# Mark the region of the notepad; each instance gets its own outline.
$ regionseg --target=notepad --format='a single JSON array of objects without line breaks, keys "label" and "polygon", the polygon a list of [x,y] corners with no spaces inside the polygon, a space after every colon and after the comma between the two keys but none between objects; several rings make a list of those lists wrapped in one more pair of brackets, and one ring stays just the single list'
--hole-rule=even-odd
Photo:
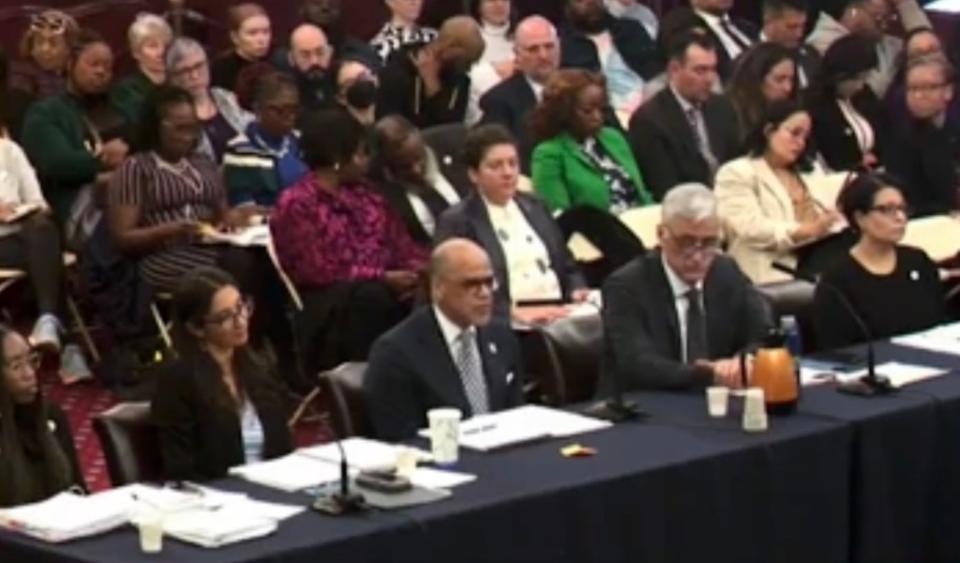
[{"label": "notepad", "polygon": [[278,524],[276,520],[256,515],[225,509],[213,511],[201,509],[178,512],[164,517],[163,528],[165,534],[185,542],[207,548],[216,548],[269,535],[277,530]]},{"label": "notepad", "polygon": [[926,350],[938,353],[954,355],[960,355],[960,323],[953,323],[948,325],[939,326],[922,332],[892,338],[891,342],[898,345]]},{"label": "notepad", "polygon": [[265,247],[269,245],[271,240],[271,234],[268,225],[263,224],[248,227],[234,232],[223,232],[212,229],[203,230],[202,242],[209,244],[227,244],[242,247],[263,246]]},{"label": "notepad", "polygon": [[289,492],[293,492],[339,480],[340,476],[340,470],[338,465],[327,462],[295,452],[283,457],[267,461],[235,467],[229,470],[230,474],[251,482]]}]

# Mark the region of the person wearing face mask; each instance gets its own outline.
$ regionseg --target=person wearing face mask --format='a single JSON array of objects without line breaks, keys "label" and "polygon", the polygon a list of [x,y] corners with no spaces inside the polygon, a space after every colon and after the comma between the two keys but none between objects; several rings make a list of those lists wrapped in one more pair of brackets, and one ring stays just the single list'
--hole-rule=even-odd
[{"label": "person wearing face mask", "polygon": [[137,70],[130,76],[118,82],[111,91],[113,102],[124,114],[131,123],[138,122],[142,110],[143,102],[152,90],[166,81],[165,52],[173,37],[172,30],[162,17],[152,14],[139,14],[128,30],[128,44],[133,57],[137,62]]},{"label": "person wearing face mask", "polygon": [[814,322],[817,348],[822,349],[842,348],[863,342],[863,331],[837,294],[837,289],[866,325],[872,338],[880,340],[903,334],[919,332],[941,324],[946,320],[945,295],[938,268],[923,250],[899,244],[904,237],[910,213],[897,179],[885,174],[866,174],[858,177],[844,190],[838,203],[851,226],[859,236],[857,243],[824,273],[814,297]]},{"label": "person wearing face mask", "polygon": [[351,117],[365,127],[371,127],[376,119],[376,103],[378,96],[379,81],[371,68],[359,60],[348,60],[341,60],[334,71],[337,87],[336,101]]},{"label": "person wearing face mask", "polygon": [[259,4],[247,2],[232,6],[228,12],[230,35],[233,48],[229,53],[215,60],[211,68],[212,86],[232,91],[236,90],[238,77],[245,67],[260,62],[268,61],[271,44],[271,23],[267,12]]},{"label": "person wearing face mask", "polygon": [[811,110],[814,121],[814,136],[817,149],[829,167],[835,171],[858,169],[873,169],[883,164],[886,150],[885,137],[888,131],[882,106],[873,90],[866,83],[869,73],[877,64],[874,42],[866,37],[850,34],[839,39],[831,45],[824,56],[823,75],[823,85],[817,97],[812,101]]},{"label": "person wearing face mask", "polygon": [[293,77],[275,71],[259,77],[254,84],[253,105],[257,118],[244,132],[229,142],[223,164],[223,173],[230,205],[250,205],[271,207],[284,189],[300,180],[308,171],[301,158],[299,136],[294,129],[300,106],[298,89]]},{"label": "person wearing face mask", "polygon": [[377,116],[400,114],[421,128],[437,125],[464,121],[469,98],[470,82],[468,71],[482,55],[484,43],[476,22],[471,17],[457,16],[445,21],[437,38],[429,43],[404,47],[395,52],[388,61],[380,77],[380,88],[377,106]]},{"label": "person wearing face mask", "polygon": [[79,29],[76,20],[67,14],[58,10],[46,10],[31,17],[30,25],[21,39],[19,47],[20,59],[13,62],[11,66],[10,87],[26,93],[35,100],[41,100],[63,92],[65,86],[66,68],[70,52],[70,47]]},{"label": "person wearing face mask", "polygon": [[417,21],[420,17],[424,2],[423,0],[384,0],[391,15],[390,19],[373,38],[370,43],[384,64],[388,62],[393,53],[407,46],[433,42],[438,37],[438,31],[432,28],[420,26]]},{"label": "person wearing face mask", "polygon": [[796,100],[798,96],[796,81],[797,65],[794,55],[791,51],[775,43],[760,43],[745,52],[737,62],[726,93],[739,118],[740,130],[745,136],[753,132],[764,117],[768,106],[775,102],[786,100]]},{"label": "person wearing face mask", "polygon": [[44,397],[37,375],[41,359],[24,337],[8,327],[0,325],[0,419],[0,506],[4,508],[41,501],[73,487],[85,488],[68,419],[59,405]]},{"label": "person wearing face mask", "polygon": [[737,263],[742,271],[756,284],[784,281],[790,278],[772,267],[774,262],[798,268],[798,250],[831,235],[842,226],[842,220],[833,206],[846,174],[825,175],[821,169],[806,158],[806,147],[812,125],[809,114],[793,101],[783,100],[769,104],[747,139],[748,155],[724,164],[718,171],[714,188],[718,202],[718,213],[725,225],[729,254]]}]

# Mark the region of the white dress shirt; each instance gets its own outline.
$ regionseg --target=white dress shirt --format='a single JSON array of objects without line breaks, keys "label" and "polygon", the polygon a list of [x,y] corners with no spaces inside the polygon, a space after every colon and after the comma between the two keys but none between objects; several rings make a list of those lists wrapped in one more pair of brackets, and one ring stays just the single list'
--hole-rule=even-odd
[{"label": "white dress shirt", "polygon": [[[430,186],[451,206],[461,201],[459,195],[439,170],[434,152],[427,146],[427,155],[425,177]],[[435,217],[420,195],[407,190],[406,196],[417,219],[428,235],[433,236],[436,227],[436,223],[439,218]]]},{"label": "white dress shirt", "polygon": [[[687,314],[689,307],[687,292],[694,288],[700,291],[701,299],[703,294],[703,282],[701,281],[692,287],[682,280],[672,269],[666,260],[665,256],[661,255],[662,264],[669,284],[674,297],[674,302],[678,318],[678,323],[680,338],[680,349],[683,362],[687,361],[686,355],[687,351]],[[705,308],[701,302],[701,310],[705,311]]]},{"label": "white dress shirt", "polygon": [[601,33],[589,36],[595,45],[603,73],[607,81],[607,89],[610,103],[623,127],[628,129],[630,118],[638,107],[643,103],[644,81],[625,61],[618,50],[609,31],[605,31]]},{"label": "white dress shirt", "polygon": [[861,150],[861,152],[865,154],[873,151],[875,140],[875,134],[870,123],[853,105],[849,100],[843,99],[838,99],[837,102],[844,117],[850,129],[854,135]]},{"label": "white dress shirt", "polygon": [[246,398],[241,406],[240,412],[241,426],[241,432],[245,455],[245,463],[249,464],[262,461],[262,455],[264,443],[264,432],[257,412],[250,400]]},{"label": "white dress shirt", "polygon": [[519,301],[544,300],[559,300],[563,298],[559,281],[551,265],[549,253],[541,238],[531,226],[515,201],[511,199],[505,206],[498,206],[483,198],[494,231],[505,257],[509,282],[511,300],[515,303]]},{"label": "white dress shirt", "polygon": [[[49,207],[44,198],[35,171],[21,148],[15,142],[0,136],[0,202],[12,205],[19,205],[29,203],[34,203]],[[14,233],[20,230],[20,224],[0,224],[0,237]]]},{"label": "white dress shirt", "polygon": [[[731,60],[736,59],[742,52],[741,42],[746,45],[750,45],[754,42],[737,28],[728,15],[719,16],[703,11],[696,10],[696,14],[704,20],[720,41],[721,45]],[[732,37],[723,26],[721,22],[725,22],[736,38]]]},{"label": "white dress shirt", "polygon": [[[459,346],[459,341],[461,334],[467,331],[472,331],[475,333],[477,329],[473,326],[467,328],[463,328],[449,319],[435,303],[432,307],[450,356],[456,366]],[[483,358],[478,347],[478,342],[475,337],[473,341],[476,348],[476,357],[479,358],[482,366]]]}]

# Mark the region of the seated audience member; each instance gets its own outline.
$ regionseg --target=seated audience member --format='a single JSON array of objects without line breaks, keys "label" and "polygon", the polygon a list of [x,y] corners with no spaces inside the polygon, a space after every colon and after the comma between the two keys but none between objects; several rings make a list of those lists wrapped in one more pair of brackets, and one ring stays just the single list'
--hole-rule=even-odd
[{"label": "seated audience member", "polygon": [[865,82],[867,74],[876,64],[876,57],[870,41],[857,35],[848,35],[833,42],[824,57],[823,74],[823,85],[811,103],[811,111],[814,122],[814,136],[816,147],[829,167],[836,171],[864,168],[871,169],[881,165],[884,157],[884,128],[885,120],[882,106],[877,97]]},{"label": "seated audience member", "polygon": [[26,339],[8,327],[0,326],[0,345],[2,352],[0,367],[3,377],[0,383],[0,486],[0,507],[9,507],[41,501],[75,486],[85,488],[76,453],[68,418],[58,405],[45,399],[37,375],[41,359],[39,354],[31,349]]},{"label": "seated audience member", "polygon": [[643,25],[648,34],[652,38],[657,38],[659,27],[659,21],[657,16],[652,10],[639,0],[605,0],[605,5],[609,13],[617,18],[634,20]]},{"label": "seated audience member", "polygon": [[846,347],[863,341],[864,337],[860,327],[836,294],[838,289],[865,323],[872,339],[885,339],[893,336],[926,330],[942,322],[946,319],[944,293],[938,269],[924,251],[899,244],[904,235],[909,217],[908,208],[895,179],[883,174],[858,176],[843,192],[839,204],[848,221],[860,235],[859,241],[822,276],[822,284],[817,288],[814,305],[816,344],[823,349]]},{"label": "seated audience member", "polygon": [[769,312],[764,300],[731,259],[720,254],[721,223],[716,211],[715,197],[705,185],[685,184],[674,188],[664,197],[659,249],[635,260],[612,275],[603,286],[603,312],[605,347],[604,368],[599,389],[601,395],[611,392],[616,380],[624,389],[655,388],[684,388],[713,385],[739,387],[743,380],[739,354],[750,349],[762,340],[770,326]]},{"label": "seated audience member", "polygon": [[470,72],[471,85],[470,96],[466,117],[466,124],[472,125],[478,122],[481,117],[479,101],[484,94],[501,82],[511,77],[515,70],[515,50],[514,45],[516,20],[513,16],[512,0],[470,0],[469,13],[477,22],[485,45],[483,53]]},{"label": "seated audience member", "polygon": [[129,122],[136,123],[142,113],[144,101],[151,91],[166,81],[165,52],[173,37],[173,32],[165,20],[157,15],[144,13],[137,16],[129,28],[127,36],[130,52],[137,64],[137,69],[129,76],[116,83],[111,92],[114,105],[123,112]]},{"label": "seated audience member", "polygon": [[600,73],[605,76],[608,85],[609,101],[620,123],[625,126],[633,112],[644,102],[643,95],[644,82],[656,76],[661,71],[661,64],[656,52],[656,45],[643,26],[634,20],[615,18],[607,12],[602,0],[566,0],[567,25],[560,30],[561,68],[578,68]]},{"label": "seated audience member", "polygon": [[301,148],[298,136],[294,129],[300,107],[298,88],[293,78],[285,74],[274,72],[260,77],[254,85],[253,102],[256,118],[242,134],[229,142],[223,164],[223,173],[230,205],[254,205],[266,207],[272,207],[282,191],[300,180],[309,171],[301,158]]},{"label": "seated audience member", "polygon": [[460,196],[440,172],[434,154],[426,145],[419,130],[401,116],[387,116],[375,125],[375,144],[378,148],[377,165],[374,174],[378,177],[379,187],[390,208],[402,219],[411,238],[426,249],[431,248],[437,223],[442,213],[452,205],[460,201]]},{"label": "seated audience member", "polygon": [[744,136],[750,135],[763,120],[770,104],[780,101],[797,98],[796,77],[797,66],[793,53],[777,44],[769,43],[760,43],[748,50],[738,60],[727,88],[727,96],[739,116],[739,128]]},{"label": "seated audience member", "polygon": [[419,283],[419,272],[426,261],[426,253],[408,235],[402,221],[390,210],[382,196],[364,181],[368,166],[367,138],[364,128],[345,112],[328,110],[310,116],[305,123],[301,138],[305,162],[311,170],[302,180],[284,192],[271,216],[270,225],[279,262],[303,296],[306,314],[299,342],[312,347],[313,355],[307,359],[308,373],[316,373],[317,369],[333,367],[345,361],[365,361],[372,341],[407,315]]},{"label": "seated audience member", "polygon": [[176,357],[161,368],[151,405],[151,418],[158,431],[164,478],[171,480],[206,480],[224,477],[230,467],[282,456],[293,450],[292,438],[287,424],[288,412],[283,389],[278,382],[275,366],[255,352],[249,344],[250,319],[255,304],[242,294],[229,274],[216,268],[202,267],[191,271],[178,283],[173,299],[173,332]]},{"label": "seated audience member", "polygon": [[730,77],[734,63],[738,57],[755,43],[758,35],[758,31],[753,23],[738,18],[734,19],[730,14],[734,6],[734,0],[690,0],[690,7],[676,8],[681,11],[690,10],[699,20],[702,28],[706,30],[708,36],[716,44],[717,62],[717,70],[723,83]]},{"label": "seated audience member", "polygon": [[256,3],[246,2],[231,6],[227,13],[232,48],[230,52],[216,59],[213,63],[211,71],[213,86],[232,91],[236,90],[238,77],[247,66],[261,62],[268,62],[272,36],[270,19],[263,7]]},{"label": "seated audience member", "polygon": [[[902,122],[908,118],[908,110],[906,103],[905,73],[910,62],[918,58],[928,58],[932,56],[942,57],[952,64],[951,58],[944,50],[940,39],[932,29],[926,28],[917,28],[905,36],[904,46],[897,74],[884,100],[884,107],[891,122],[896,123]],[[954,98],[949,106],[947,112],[948,122],[960,124],[960,104]]]},{"label": "seated audience member", "polygon": [[350,59],[362,61],[366,65],[378,71],[382,63],[378,53],[367,43],[348,34],[342,21],[342,0],[303,0],[300,7],[300,14],[303,22],[317,26],[324,32],[329,45],[337,59]]},{"label": "seated audience member", "polygon": [[516,73],[491,89],[479,101],[483,124],[498,123],[506,127],[518,142],[522,169],[525,173],[529,173],[534,141],[530,133],[529,116],[542,98],[544,85],[551,74],[559,68],[559,44],[556,30],[550,22],[541,16],[531,16],[518,23],[515,34]]},{"label": "seated audience member", "polygon": [[[228,208],[226,192],[215,164],[205,156],[192,153],[200,128],[190,93],[173,86],[164,86],[156,90],[148,99],[141,122],[137,152],[127,159],[112,179],[108,197],[108,217],[111,234],[117,248],[126,255],[137,257],[141,278],[157,291],[172,291],[185,273],[197,267],[219,265],[229,269],[245,250],[225,245],[219,246],[199,244],[202,224],[237,228],[245,223],[246,214]],[[234,270],[235,274],[245,282],[244,272]]]},{"label": "seated audience member", "polygon": [[812,47],[804,43],[808,13],[807,0],[763,0],[763,29],[761,35],[762,41],[776,44],[791,51],[796,63],[796,76],[797,90],[803,92],[819,81],[819,73],[822,62],[821,55]]},{"label": "seated audience member", "polygon": [[753,282],[759,284],[788,279],[771,266],[775,262],[796,268],[797,263],[796,249],[830,235],[842,222],[833,205],[842,181],[829,182],[821,170],[806,157],[806,145],[811,129],[810,115],[793,102],[781,101],[772,104],[747,140],[748,154],[723,166],[718,172],[714,189],[718,202],[718,213],[726,228],[729,255]]},{"label": "seated audience member", "polygon": [[219,88],[210,86],[210,70],[206,53],[203,47],[192,39],[182,37],[175,40],[168,49],[166,56],[166,66],[170,83],[185,90],[191,94],[196,112],[202,127],[200,137],[195,152],[205,156],[217,163],[221,163],[229,141],[245,130],[254,119],[253,115],[241,108],[233,92]]},{"label": "seated audience member", "polygon": [[379,79],[372,68],[360,60],[353,60],[347,59],[339,62],[335,68],[334,72],[336,83],[336,103],[365,128],[373,126],[376,120],[376,103],[379,87]]},{"label": "seated audience member", "polygon": [[908,32],[919,27],[931,27],[930,21],[916,0],[898,0],[894,2],[885,2],[877,0],[832,0],[824,3],[814,28],[806,41],[824,55],[831,45],[840,38],[852,34],[858,35],[871,42],[875,62],[867,71],[866,82],[877,97],[884,97],[897,72],[897,60],[903,48],[903,41],[889,33],[888,27],[892,17],[891,8],[896,8],[901,26]]},{"label": "seated audience member", "polygon": [[21,126],[27,110],[34,101],[28,93],[10,88],[9,84],[10,70],[10,62],[6,53],[0,47],[0,120],[4,125],[5,130],[4,134],[14,139],[20,139]]},{"label": "seated audience member", "polygon": [[[478,26],[471,17],[455,16],[445,21],[437,38],[430,43],[413,45],[401,48],[389,59],[380,77],[380,88],[377,106],[378,117],[399,113],[421,128],[448,123],[463,122],[465,118],[470,86],[469,70],[482,54],[484,45]],[[401,3],[405,0],[390,0]]]},{"label": "seated audience member", "polygon": [[451,239],[439,245],[434,251],[430,262],[431,296],[432,305],[421,307],[400,324],[378,339],[372,351],[364,383],[371,417],[377,436],[387,440],[403,440],[415,436],[418,429],[427,427],[426,413],[431,409],[441,407],[457,407],[465,418],[522,405],[522,361],[518,343],[509,325],[492,317],[496,279],[484,250],[469,240]]},{"label": "seated audience member", "polygon": [[22,138],[24,150],[37,170],[46,199],[50,203],[58,221],[66,223],[82,189],[95,184],[102,188],[109,179],[110,173],[121,165],[128,152],[128,145],[123,139],[128,125],[120,111],[110,103],[108,96],[112,76],[113,54],[107,43],[92,31],[82,30],[77,35],[67,67],[68,74],[66,92],[34,104],[25,118]]},{"label": "seated audience member", "polygon": [[566,239],[544,203],[530,195],[518,192],[519,166],[516,142],[501,125],[485,125],[472,130],[467,137],[464,151],[470,177],[477,190],[441,216],[436,235],[438,241],[454,238],[464,238],[472,240],[484,248],[493,269],[497,283],[494,298],[495,315],[505,319],[511,316],[514,304],[535,301],[567,302],[584,300],[587,296],[586,284],[567,247]]},{"label": "seated audience member", "polygon": [[954,95],[954,72],[949,62],[941,56],[934,55],[915,58],[907,63],[906,76],[906,98],[907,116],[897,124],[897,150],[891,150],[887,159],[888,171],[901,180],[901,189],[915,215],[928,215],[952,212],[960,207],[960,175],[957,168],[960,158],[960,123],[950,121],[948,114]]},{"label": "seated audience member", "polygon": [[717,168],[729,160],[738,156],[741,142],[736,112],[728,100],[712,91],[717,80],[716,67],[717,61],[716,48],[710,39],[694,31],[688,31],[676,37],[669,45],[668,86],[637,111],[630,123],[629,137],[633,152],[655,199],[659,200],[674,186],[689,182],[712,185]]},{"label": "seated audience member", "polygon": [[437,30],[427,27],[422,27],[416,22],[420,17],[423,6],[423,0],[384,0],[390,14],[390,18],[373,38],[370,43],[383,63],[387,63],[393,54],[404,47],[434,42],[438,36]]},{"label": "seated audience member", "polygon": [[63,92],[66,86],[68,60],[79,28],[75,19],[71,16],[59,10],[45,10],[30,17],[30,24],[20,40],[20,59],[13,62],[11,69],[10,88],[27,93],[33,100],[40,100],[57,95]]},{"label": "seated audience member", "polygon": [[299,89],[299,93],[301,114],[329,107],[332,101],[334,83],[330,74],[334,52],[321,28],[311,24],[301,24],[294,29],[289,38],[289,48],[281,64],[276,66],[285,71],[288,69],[295,79]]}]

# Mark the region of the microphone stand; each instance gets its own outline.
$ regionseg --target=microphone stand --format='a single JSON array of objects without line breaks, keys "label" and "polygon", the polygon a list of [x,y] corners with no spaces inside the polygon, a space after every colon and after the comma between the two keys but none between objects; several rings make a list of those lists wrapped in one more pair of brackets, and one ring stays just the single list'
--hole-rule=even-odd
[{"label": "microphone stand", "polygon": [[312,505],[314,509],[331,516],[338,516],[366,511],[367,507],[364,496],[359,492],[351,490],[348,462],[340,437],[337,437],[336,444],[341,457],[340,466],[340,485],[338,491],[325,495],[318,496]]},{"label": "microphone stand", "polygon": [[861,396],[871,396],[891,394],[896,391],[888,378],[877,374],[875,370],[876,365],[874,345],[872,334],[866,323],[843,292],[832,284],[805,276],[795,269],[780,263],[774,262],[772,268],[798,279],[810,282],[819,287],[825,288],[832,292],[838,299],[847,313],[854,321],[865,340],[866,352],[867,374],[857,380],[837,383],[837,392]]},{"label": "microphone stand", "polygon": [[586,415],[616,423],[620,423],[645,417],[646,413],[638,409],[636,403],[625,400],[623,395],[621,382],[619,373],[613,372],[613,391],[609,399],[596,403],[588,408],[585,412]]}]

